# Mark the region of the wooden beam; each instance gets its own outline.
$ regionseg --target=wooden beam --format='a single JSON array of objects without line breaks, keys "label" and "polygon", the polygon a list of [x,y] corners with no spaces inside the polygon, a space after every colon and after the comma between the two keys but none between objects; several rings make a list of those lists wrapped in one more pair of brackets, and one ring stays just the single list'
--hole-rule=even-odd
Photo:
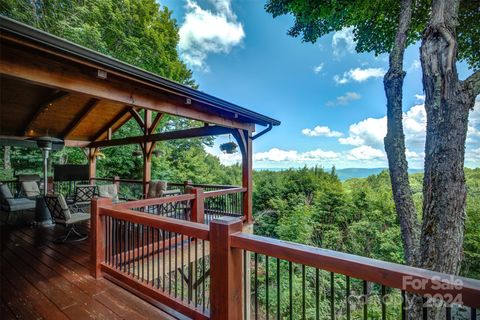
[{"label": "wooden beam", "polygon": [[56,90],[56,91],[37,107],[34,112],[29,119],[25,124],[19,133],[19,135],[27,135],[28,132],[32,125],[44,111],[45,111],[55,102],[70,94],[68,92]]},{"label": "wooden beam", "polygon": [[68,137],[80,124],[95,108],[98,104],[100,100],[99,100],[95,98],[90,98],[84,106],[71,122],[70,122],[64,130],[60,135],[61,138],[64,139]]},{"label": "wooden beam", "polygon": [[44,86],[55,88],[66,91],[79,93],[124,104],[188,118],[232,128],[253,129],[255,124],[241,122],[234,118],[234,114],[227,111],[215,110],[196,101],[191,101],[191,105],[186,103],[186,97],[176,95],[159,88],[155,88],[141,83],[135,82],[125,77],[113,76],[106,79],[99,79],[95,76],[97,68],[90,66],[82,66],[77,63],[65,63],[61,60],[36,54],[36,50],[26,50],[13,47],[5,41],[2,45],[2,51],[0,67],[0,74],[20,79]]},{"label": "wooden beam", "polygon": [[144,143],[148,142],[161,141],[181,139],[201,137],[208,136],[212,136],[226,134],[234,134],[234,129],[218,126],[210,126],[208,127],[202,127],[196,128],[177,131],[167,132],[155,134],[144,136],[137,136],[119,139],[110,140],[106,141],[96,141],[91,143],[88,147],[107,147],[130,144]]},{"label": "wooden beam", "polygon": [[165,114],[163,113],[158,112],[149,129],[149,134],[153,134],[156,129],[158,126],[160,122],[163,118]]},{"label": "wooden beam", "polygon": [[142,131],[144,130],[145,126],[145,122],[142,118],[138,111],[133,108],[131,108],[128,110],[132,116],[136,121],[140,127]]},{"label": "wooden beam", "polygon": [[91,141],[96,141],[106,133],[109,129],[120,121],[122,117],[123,117],[128,113],[131,108],[132,107],[126,106],[116,115],[116,116],[92,137]]}]

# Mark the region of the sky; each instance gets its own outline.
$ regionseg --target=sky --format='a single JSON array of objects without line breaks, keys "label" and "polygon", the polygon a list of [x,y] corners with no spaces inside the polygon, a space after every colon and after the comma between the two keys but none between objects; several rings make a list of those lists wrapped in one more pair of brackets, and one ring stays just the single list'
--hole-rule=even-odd
[{"label": "sky", "polygon": [[[200,90],[281,121],[281,125],[254,141],[254,168],[283,168],[311,166],[346,168],[370,168],[387,167],[383,141],[386,131],[386,101],[383,85],[383,76],[388,68],[388,56],[355,52],[355,42],[350,29],[343,29],[320,38],[316,43],[303,43],[301,39],[288,36],[287,31],[293,24],[293,18],[289,16],[273,17],[264,10],[265,0],[160,0],[161,4],[171,9],[180,29],[180,39],[178,49],[182,58],[192,70]],[[419,61],[419,43],[407,48],[404,64],[407,74],[404,84],[404,129],[406,138],[407,158],[410,168],[423,168],[423,163],[426,119],[423,104],[424,98],[421,81],[421,69]],[[480,101],[477,97],[476,108],[470,114],[466,148],[466,166],[477,168],[480,164]],[[219,144],[234,138],[226,136],[217,139],[215,145],[206,150],[219,157],[223,164],[232,164],[240,161],[240,154],[223,154],[219,149]],[[459,76],[464,80],[471,72],[465,63],[458,63]],[[256,131],[261,131],[264,127],[258,126]]]}]

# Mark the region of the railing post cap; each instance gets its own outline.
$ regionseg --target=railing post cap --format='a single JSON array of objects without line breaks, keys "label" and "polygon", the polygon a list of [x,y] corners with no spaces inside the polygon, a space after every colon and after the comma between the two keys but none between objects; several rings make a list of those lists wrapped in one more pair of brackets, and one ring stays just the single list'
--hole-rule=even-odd
[{"label": "railing post cap", "polygon": [[242,223],[242,221],[241,219],[237,217],[224,216],[222,217],[217,218],[213,219],[210,223],[212,224],[223,225],[233,225],[238,223]]}]

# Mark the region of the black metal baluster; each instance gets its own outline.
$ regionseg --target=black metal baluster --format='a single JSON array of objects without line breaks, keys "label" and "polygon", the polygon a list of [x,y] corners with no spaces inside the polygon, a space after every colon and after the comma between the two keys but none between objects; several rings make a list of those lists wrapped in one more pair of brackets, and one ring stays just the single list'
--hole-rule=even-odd
[{"label": "black metal baluster", "polygon": [[446,305],[445,309],[446,315],[446,320],[451,320],[451,307],[447,302]]},{"label": "black metal baluster", "polygon": [[477,313],[476,308],[470,308],[471,312],[471,320],[477,320]]},{"label": "black metal baluster", "polygon": [[335,301],[334,282],[334,274],[332,271],[330,274],[330,317],[332,320],[335,319]]},{"label": "black metal baluster", "polygon": [[350,320],[350,277],[348,276],[346,276],[346,314],[347,320]]},{"label": "black metal baluster", "polygon": [[277,310],[277,320],[281,319],[280,318],[280,305],[281,301],[280,290],[280,259],[278,258],[276,259],[277,265],[276,275],[277,289],[277,306],[276,304]]},{"label": "black metal baluster", "polygon": [[402,315],[402,320],[406,320],[407,319],[406,314],[406,294],[404,290],[401,291],[402,301],[401,310],[402,312],[401,317]]},{"label": "black metal baluster", "polygon": [[302,319],[305,320],[306,318],[306,287],[305,274],[306,272],[305,265],[302,264]]},{"label": "black metal baluster", "polygon": [[191,253],[191,239],[192,238],[188,237],[187,248],[187,259],[188,267],[187,275],[188,273],[187,293],[187,299],[188,303],[191,303],[192,299],[192,274]]},{"label": "black metal baluster", "polygon": [[266,262],[265,260],[266,268],[265,282],[266,298],[266,319],[268,320],[269,318],[269,256],[267,255],[265,256]]},{"label": "black metal baluster", "polygon": [[157,289],[160,289],[160,257],[161,253],[160,251],[161,235],[160,237],[161,230],[159,229],[157,229]]},{"label": "black metal baluster", "polygon": [[203,275],[202,288],[203,295],[202,302],[202,310],[205,311],[206,298],[205,289],[206,291],[206,286],[205,281],[206,283],[205,262],[205,242],[206,241],[202,240],[202,277]]},{"label": "black metal baluster", "polygon": [[177,292],[178,288],[177,283],[177,278],[178,276],[177,271],[178,267],[177,269],[178,263],[177,265],[178,253],[178,249],[177,251],[178,245],[178,240],[177,238],[178,234],[176,233],[174,233],[175,237],[175,264],[174,262],[175,268],[175,272],[174,270],[175,278],[175,290],[174,295],[175,299],[177,296]]},{"label": "black metal baluster", "polygon": [[386,289],[384,285],[382,285],[381,288],[381,302],[382,316],[382,320],[386,320],[386,305],[385,301],[386,295]]},{"label": "black metal baluster", "polygon": [[166,278],[165,277],[166,272],[165,267],[166,269],[165,253],[166,231],[164,230],[162,230],[162,245],[163,249],[162,250],[163,260],[162,265],[163,263],[162,276],[163,280],[162,284],[163,290],[161,291],[165,291]]},{"label": "black metal baluster", "polygon": [[422,305],[423,303],[422,310],[422,319],[427,320],[428,318],[427,300],[427,299],[428,298],[424,297],[422,299]]},{"label": "black metal baluster", "polygon": [[289,313],[290,319],[293,319],[293,265],[291,261],[289,261]]},{"label": "black metal baluster", "polygon": [[194,265],[194,280],[195,278],[194,285],[194,294],[195,300],[194,304],[196,308],[198,305],[198,249],[198,239],[196,238],[194,238],[194,246],[195,244],[194,251],[194,256],[195,260]]},{"label": "black metal baluster", "polygon": [[247,279],[247,251],[245,250],[243,250],[243,296],[244,315],[244,319],[248,319],[249,318],[247,315],[247,281],[250,279]]},{"label": "black metal baluster", "polygon": [[319,300],[320,293],[319,295],[320,288],[319,269],[316,268],[315,271],[315,310],[316,320],[319,320],[320,318],[320,298]]},{"label": "black metal baluster", "polygon": [[363,309],[364,319],[366,320],[368,317],[368,285],[367,281],[363,280],[363,291],[364,299],[363,303],[364,303]]},{"label": "black metal baluster", "polygon": [[171,277],[172,273],[171,268],[172,250],[172,246],[171,239],[172,241],[172,236],[171,232],[168,232],[169,244],[168,250],[169,254],[168,263],[168,281],[169,285],[168,292],[170,296],[171,294],[171,286],[172,288],[171,279],[172,281]]},{"label": "black metal baluster", "polygon": [[141,281],[143,282],[145,278],[145,271],[144,273],[145,265],[145,228],[142,224],[141,226],[141,242],[142,252],[141,256],[142,264],[141,262],[142,270],[142,276]]},{"label": "black metal baluster", "polygon": [[255,251],[254,256],[254,266],[255,270],[254,277],[254,285],[255,293],[254,297],[255,315],[255,320],[259,319],[258,318],[258,255]]},{"label": "black metal baluster", "polygon": [[184,236],[182,233],[181,238],[181,275],[182,279],[181,284],[182,282],[181,291],[181,299],[183,302],[184,298],[184,279],[183,281],[184,273]]}]

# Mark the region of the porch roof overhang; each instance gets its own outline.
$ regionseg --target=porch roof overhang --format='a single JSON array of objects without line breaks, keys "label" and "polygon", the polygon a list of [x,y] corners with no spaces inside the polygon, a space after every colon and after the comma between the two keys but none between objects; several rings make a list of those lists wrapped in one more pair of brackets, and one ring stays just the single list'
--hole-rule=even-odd
[{"label": "porch roof overhang", "polygon": [[270,126],[280,125],[279,121],[175,82],[44,32],[0,15],[0,83],[1,89],[0,138],[17,138],[48,135],[68,141],[67,145],[85,146],[106,139],[109,133],[116,130],[143,109],[179,116],[226,128],[247,130],[253,133],[255,125]]}]

